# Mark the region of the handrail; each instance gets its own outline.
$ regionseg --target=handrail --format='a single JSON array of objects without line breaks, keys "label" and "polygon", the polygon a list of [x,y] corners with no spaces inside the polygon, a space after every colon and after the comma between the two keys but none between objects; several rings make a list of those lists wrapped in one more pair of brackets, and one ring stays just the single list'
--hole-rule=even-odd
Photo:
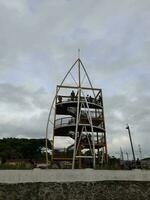
[{"label": "handrail", "polygon": [[[93,111],[90,111],[90,112],[92,119],[98,118],[97,119],[103,118],[102,117],[102,113],[97,112]],[[81,110],[81,116],[83,116],[87,117],[87,112],[83,110]]]},{"label": "handrail", "polygon": [[[90,110],[91,117],[94,118],[102,118],[103,117],[102,112],[98,112],[96,111]],[[65,114],[70,114],[71,116],[73,113],[76,117],[76,112],[77,112],[75,107],[68,107],[67,109],[67,113]],[[88,115],[88,114],[87,110],[81,110],[80,112],[81,116],[79,117],[85,117],[85,119]]]},{"label": "handrail", "polygon": [[70,125],[71,124],[75,124],[76,122],[75,123],[75,118],[71,117],[63,117],[65,118],[60,118],[55,120],[55,127],[61,126],[66,124]]},{"label": "handrail", "polygon": [[[57,98],[56,104],[62,103],[65,102],[77,102],[78,97],[77,99],[76,95],[74,98],[71,98],[71,96],[66,96],[58,95]],[[92,103],[102,106],[102,102],[99,100],[95,98],[91,97],[87,97],[87,101],[88,103]],[[81,103],[82,101],[85,102],[85,99],[82,95],[80,98]]]},{"label": "handrail", "polygon": [[[56,128],[66,125],[75,125],[76,123],[76,119],[73,117],[63,117],[65,118],[60,118],[55,120],[55,128]],[[91,125],[89,123],[82,123],[85,122],[86,122],[87,119],[87,122],[89,121],[88,120],[87,118],[81,118],[79,124],[87,124]],[[104,128],[103,125],[103,123],[101,122],[97,125],[95,126],[99,128]]]}]

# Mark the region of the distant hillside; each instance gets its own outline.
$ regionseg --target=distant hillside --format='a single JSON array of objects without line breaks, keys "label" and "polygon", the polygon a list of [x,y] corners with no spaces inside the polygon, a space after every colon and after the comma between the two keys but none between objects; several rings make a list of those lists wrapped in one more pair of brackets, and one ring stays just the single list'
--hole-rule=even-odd
[{"label": "distant hillside", "polygon": [[[20,138],[22,139],[16,138],[2,138],[4,139],[0,139],[0,156],[2,163],[3,163],[10,159],[21,159],[39,161],[45,160],[45,153],[42,153],[41,150],[44,146],[45,148],[45,139],[28,139]],[[50,141],[48,141],[48,145],[50,149],[51,148]]]},{"label": "distant hillside", "polygon": [[145,157],[147,158],[143,158],[142,160],[150,160],[150,157]]}]

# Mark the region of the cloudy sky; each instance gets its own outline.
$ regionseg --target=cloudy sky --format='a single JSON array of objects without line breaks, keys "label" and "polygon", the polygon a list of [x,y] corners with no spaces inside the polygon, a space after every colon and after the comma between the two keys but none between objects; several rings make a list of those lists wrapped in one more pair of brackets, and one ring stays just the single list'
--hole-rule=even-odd
[{"label": "cloudy sky", "polygon": [[77,49],[81,48],[81,59],[90,75],[93,85],[103,89],[107,133],[108,147],[110,153],[116,155],[121,147],[126,151],[130,152],[129,138],[125,127],[128,122],[130,125],[135,149],[138,157],[138,144],[140,144],[143,152],[143,156],[150,156],[150,0],[144,0],[78,0],[0,0],[0,137],[33,137],[38,138],[45,137],[45,130],[50,104],[54,95],[56,84],[59,84],[64,75],[77,58]]}]

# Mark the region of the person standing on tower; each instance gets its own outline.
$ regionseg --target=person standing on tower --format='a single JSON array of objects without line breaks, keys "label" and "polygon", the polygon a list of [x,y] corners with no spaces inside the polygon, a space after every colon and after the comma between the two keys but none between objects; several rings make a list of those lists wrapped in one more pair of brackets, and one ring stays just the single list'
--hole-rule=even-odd
[{"label": "person standing on tower", "polygon": [[75,93],[72,89],[71,96],[71,101],[74,101],[75,97]]}]

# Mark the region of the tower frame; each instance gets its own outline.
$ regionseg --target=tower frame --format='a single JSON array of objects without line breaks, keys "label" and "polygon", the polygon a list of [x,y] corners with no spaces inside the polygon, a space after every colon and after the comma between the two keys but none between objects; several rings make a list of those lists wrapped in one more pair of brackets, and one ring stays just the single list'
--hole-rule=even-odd
[{"label": "tower frame", "polygon": [[[96,168],[97,164],[106,162],[108,161],[107,154],[107,148],[106,133],[104,115],[104,109],[103,102],[102,89],[97,88],[93,88],[93,87],[88,74],[80,58],[78,58],[66,75],[59,86],[58,84],[56,88],[56,93],[51,106],[48,118],[46,130],[46,160],[47,166],[49,162],[48,155],[48,148],[47,144],[50,122],[53,126],[53,140],[51,161],[52,163],[56,161],[70,161],[72,164],[72,169],[77,168],[82,168],[83,163],[84,159],[89,160],[90,158],[90,163],[92,163],[92,168]],[[71,157],[64,153],[63,156],[55,156],[55,139],[57,136],[61,137],[68,136],[74,139],[73,150]],[[71,70],[77,66],[78,68],[78,82],[75,86],[65,85],[64,86],[64,82],[68,75],[71,74]],[[89,83],[90,87],[82,86],[81,79],[81,66],[85,74]],[[73,96],[69,95],[61,95],[61,89],[76,91]],[[54,117],[52,122],[50,119],[53,107],[54,109]],[[91,156],[81,152],[88,148],[87,152],[91,154]],[[92,97],[86,97],[86,94],[92,92]],[[70,117],[62,117],[62,115],[69,116]],[[70,109],[74,110],[74,114]]]}]

